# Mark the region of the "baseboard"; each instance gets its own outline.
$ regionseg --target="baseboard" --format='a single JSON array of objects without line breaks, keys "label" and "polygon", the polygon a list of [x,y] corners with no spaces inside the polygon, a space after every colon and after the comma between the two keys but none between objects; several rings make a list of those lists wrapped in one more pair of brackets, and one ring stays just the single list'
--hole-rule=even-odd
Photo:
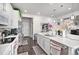
[{"label": "baseboard", "polygon": [[34,39],[32,37],[28,36],[24,36],[24,38],[29,38]]}]

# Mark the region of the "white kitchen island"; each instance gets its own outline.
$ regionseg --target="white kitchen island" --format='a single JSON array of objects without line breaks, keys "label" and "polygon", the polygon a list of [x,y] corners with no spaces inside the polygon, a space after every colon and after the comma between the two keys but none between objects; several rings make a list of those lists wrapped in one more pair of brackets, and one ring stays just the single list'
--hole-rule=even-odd
[{"label": "white kitchen island", "polygon": [[13,40],[14,41],[10,43],[0,44],[0,55],[16,55],[17,54],[18,42],[18,35],[11,35],[4,38],[8,38],[12,37],[10,38],[15,37],[15,39]]},{"label": "white kitchen island", "polygon": [[[60,44],[66,47],[68,47],[68,54],[70,55],[74,55],[74,50],[77,48],[79,48],[79,41],[77,40],[73,40],[65,37],[57,36],[46,36],[42,33],[38,33],[37,36],[37,42],[40,47],[48,54],[51,54],[51,48],[50,50],[51,42],[51,41],[55,41],[58,45],[59,42]],[[55,48],[59,49],[60,52],[60,48],[58,47]],[[59,55],[59,51],[57,54]],[[56,44],[55,43],[55,45],[56,45]],[[55,46],[54,45],[54,47],[55,47]],[[53,52],[52,51],[52,53],[53,53]],[[55,53],[56,53],[56,52],[55,51]],[[58,43],[57,43],[57,42],[58,42]]]}]

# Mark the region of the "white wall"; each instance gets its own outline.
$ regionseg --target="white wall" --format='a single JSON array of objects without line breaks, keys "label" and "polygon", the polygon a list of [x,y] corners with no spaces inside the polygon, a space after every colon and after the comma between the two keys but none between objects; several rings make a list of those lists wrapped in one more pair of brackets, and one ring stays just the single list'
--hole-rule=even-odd
[{"label": "white wall", "polygon": [[26,14],[22,14],[22,17],[29,17],[33,18],[33,34],[41,32],[41,23],[51,23],[51,18],[42,16],[34,15]]}]

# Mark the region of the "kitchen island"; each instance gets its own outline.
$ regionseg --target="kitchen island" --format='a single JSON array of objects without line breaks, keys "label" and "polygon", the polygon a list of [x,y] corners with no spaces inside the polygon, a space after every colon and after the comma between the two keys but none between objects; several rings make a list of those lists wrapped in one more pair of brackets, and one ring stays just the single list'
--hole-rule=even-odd
[{"label": "kitchen island", "polygon": [[[78,40],[73,40],[66,37],[61,37],[61,36],[46,36],[44,33],[39,33],[37,34],[37,42],[39,46],[48,54],[55,54],[56,55],[62,54],[60,53],[62,51],[62,47],[64,51],[63,51],[64,53],[63,54],[66,54],[66,55],[69,54],[69,55],[74,55],[75,53],[74,52],[76,48],[79,48],[79,41]],[[54,47],[52,48],[53,49],[53,52],[51,51],[51,45]],[[54,44],[52,45],[51,42]],[[57,48],[54,50],[54,48]],[[58,50],[56,51],[56,50]],[[56,53],[58,53],[56,54]],[[58,46],[58,47],[57,46]],[[64,49],[65,49],[65,50]],[[56,52],[55,51],[56,51]],[[58,51],[58,52],[57,52]]]},{"label": "kitchen island", "polygon": [[0,44],[0,55],[16,55],[17,54],[18,42],[18,35],[10,35],[6,37],[4,37],[8,39],[9,38],[15,38],[12,42],[8,43]]}]

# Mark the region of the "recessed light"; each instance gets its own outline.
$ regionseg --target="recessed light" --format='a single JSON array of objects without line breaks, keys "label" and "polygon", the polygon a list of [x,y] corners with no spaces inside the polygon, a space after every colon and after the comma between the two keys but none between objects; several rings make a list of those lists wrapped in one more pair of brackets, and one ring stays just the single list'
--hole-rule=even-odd
[{"label": "recessed light", "polygon": [[71,10],[71,8],[68,8],[68,10]]},{"label": "recessed light", "polygon": [[54,20],[53,22],[55,23],[57,21]]},{"label": "recessed light", "polygon": [[63,5],[60,5],[60,7],[63,7]]},{"label": "recessed light", "polygon": [[60,19],[61,23],[63,20],[64,19]]},{"label": "recessed light", "polygon": [[56,11],[56,9],[53,9],[53,11]]}]

